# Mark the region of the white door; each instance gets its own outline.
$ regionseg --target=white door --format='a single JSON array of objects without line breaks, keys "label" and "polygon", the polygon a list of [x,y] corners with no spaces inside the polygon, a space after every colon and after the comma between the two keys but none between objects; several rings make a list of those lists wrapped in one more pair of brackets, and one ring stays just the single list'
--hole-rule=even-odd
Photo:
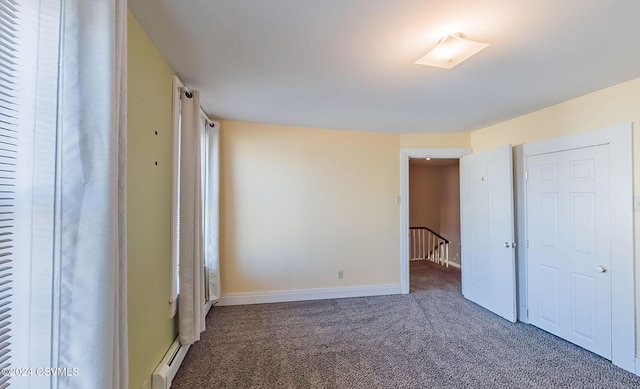
[{"label": "white door", "polygon": [[608,144],[526,157],[528,176],[526,185],[527,195],[528,275],[528,306],[530,323],[607,358],[611,359],[611,340],[610,211],[609,155]]},{"label": "white door", "polygon": [[512,147],[508,145],[496,149],[463,157],[460,159],[461,189],[462,293],[465,297],[512,322],[516,322],[516,304],[514,222],[512,158]]}]

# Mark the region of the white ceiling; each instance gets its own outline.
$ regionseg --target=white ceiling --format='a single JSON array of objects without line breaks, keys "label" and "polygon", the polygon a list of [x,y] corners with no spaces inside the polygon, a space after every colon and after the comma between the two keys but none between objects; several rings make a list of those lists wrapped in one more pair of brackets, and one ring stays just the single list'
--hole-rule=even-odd
[{"label": "white ceiling", "polygon": [[[640,77],[640,0],[261,0],[128,0],[131,10],[171,65],[187,85],[200,90],[207,113],[216,118],[302,126],[403,133],[452,132],[470,131],[530,112],[628,80]],[[471,39],[492,43],[489,47],[451,71],[413,64],[444,35],[450,32],[461,32]]]}]

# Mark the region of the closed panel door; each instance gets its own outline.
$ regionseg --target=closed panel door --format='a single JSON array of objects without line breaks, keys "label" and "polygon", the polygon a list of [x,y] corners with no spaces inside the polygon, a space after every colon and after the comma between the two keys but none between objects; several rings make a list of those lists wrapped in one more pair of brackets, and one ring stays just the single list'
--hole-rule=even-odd
[{"label": "closed panel door", "polygon": [[527,218],[528,250],[528,295],[530,323],[607,358],[611,358],[611,315],[610,238],[611,228],[609,216],[610,201],[609,166],[609,146],[604,145],[527,157]]},{"label": "closed panel door", "polygon": [[513,246],[514,229],[512,167],[512,147],[508,145],[500,148],[463,157],[460,165],[461,177],[461,231],[462,253],[462,290],[465,297],[510,321],[516,322],[515,261],[515,255]]}]

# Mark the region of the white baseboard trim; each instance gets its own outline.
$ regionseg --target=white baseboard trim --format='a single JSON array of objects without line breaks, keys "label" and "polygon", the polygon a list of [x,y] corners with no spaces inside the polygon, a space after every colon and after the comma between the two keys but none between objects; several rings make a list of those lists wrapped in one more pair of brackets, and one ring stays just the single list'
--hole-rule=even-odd
[{"label": "white baseboard trim", "polygon": [[640,358],[636,357],[635,360],[635,374],[638,376],[640,376]]},{"label": "white baseboard trim", "polygon": [[218,304],[220,306],[273,303],[314,300],[357,297],[375,296],[384,295],[401,294],[401,288],[399,284],[388,284],[384,285],[357,286],[351,287],[329,288],[307,289],[271,292],[237,293],[222,294]]}]

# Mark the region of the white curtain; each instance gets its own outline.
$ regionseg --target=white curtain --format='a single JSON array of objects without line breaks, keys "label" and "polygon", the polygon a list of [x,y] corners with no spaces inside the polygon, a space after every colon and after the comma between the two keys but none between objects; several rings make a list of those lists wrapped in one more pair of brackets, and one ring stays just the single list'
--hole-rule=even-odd
[{"label": "white curtain", "polygon": [[206,186],[205,197],[205,219],[204,223],[205,229],[205,261],[208,278],[208,299],[213,302],[219,299],[221,293],[219,263],[219,140],[220,126],[218,122],[207,121],[205,124],[203,139],[207,148],[205,164],[206,164],[206,174],[204,182]]},{"label": "white curtain", "polygon": [[181,92],[180,151],[180,232],[179,296],[178,305],[179,327],[179,339],[182,344],[192,344],[200,339],[200,334],[205,328],[204,244],[203,217],[204,210],[202,180],[201,143],[202,129],[200,125],[200,100],[198,91],[192,91],[182,88]]},{"label": "white curtain", "polygon": [[126,27],[127,9],[126,0],[64,0],[63,5],[63,26],[62,30],[57,173],[57,225],[54,278],[60,280],[53,300],[59,316],[53,319],[53,366],[77,368],[78,376],[52,378],[60,388],[128,388],[126,241],[126,136],[127,34]]}]

